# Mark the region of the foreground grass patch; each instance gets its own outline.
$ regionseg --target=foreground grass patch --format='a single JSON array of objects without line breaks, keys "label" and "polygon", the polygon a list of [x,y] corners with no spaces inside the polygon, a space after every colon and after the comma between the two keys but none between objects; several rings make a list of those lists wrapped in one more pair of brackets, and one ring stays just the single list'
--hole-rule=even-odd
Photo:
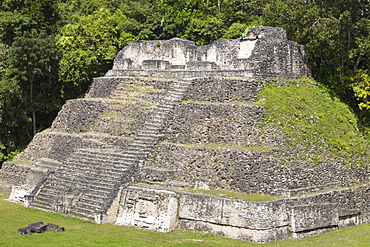
[{"label": "foreground grass patch", "polygon": [[[207,233],[178,230],[168,233],[161,233],[108,224],[100,225],[78,219],[67,217],[54,213],[49,213],[29,208],[25,208],[21,205],[12,203],[4,200],[9,196],[4,193],[0,192],[0,246],[15,247],[72,246],[86,247],[101,246],[131,246],[129,247],[144,246],[210,246],[214,247],[219,246],[243,246],[341,246],[369,246],[370,240],[370,225],[357,226],[341,230],[299,240],[286,240],[268,244],[258,244],[237,240],[229,239]],[[49,233],[29,235],[20,235],[16,232],[18,228],[27,226],[27,223],[42,221],[45,223],[54,223],[66,228],[66,232],[56,233]]]}]

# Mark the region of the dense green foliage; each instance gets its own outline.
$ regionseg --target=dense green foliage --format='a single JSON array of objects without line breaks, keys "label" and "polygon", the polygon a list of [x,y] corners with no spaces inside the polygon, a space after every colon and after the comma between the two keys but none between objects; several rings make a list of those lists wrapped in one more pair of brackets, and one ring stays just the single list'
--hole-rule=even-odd
[{"label": "dense green foliage", "polygon": [[217,39],[230,38],[237,38],[247,31],[248,27],[263,25],[279,26],[287,30],[288,38],[299,42],[307,46],[312,73],[316,80],[330,89],[333,94],[352,107],[357,116],[359,127],[364,131],[369,127],[370,113],[369,100],[370,84],[369,77],[370,31],[369,0],[328,0],[324,1],[278,0],[138,0],[58,0],[54,1],[42,0],[2,0],[0,6],[0,160],[7,159],[11,153],[24,147],[37,131],[47,128],[65,100],[79,96],[85,92],[92,77],[101,76],[109,68],[116,53],[130,41],[179,37],[192,40],[199,45],[207,44]]},{"label": "dense green foliage", "polygon": [[[108,224],[98,225],[91,222],[84,221],[74,218],[68,217],[55,213],[50,213],[29,208],[26,208],[19,204],[16,204],[3,200],[9,197],[0,191],[0,207],[2,210],[2,214],[0,218],[0,246],[13,247],[75,246],[84,247],[107,246],[111,247],[116,246],[121,246],[133,247],[140,246],[144,247],[153,246],[182,246],[204,246],[220,247],[261,246],[305,246],[341,246],[345,247],[350,246],[367,246],[370,241],[370,236],[368,233],[370,229],[370,225],[362,225],[346,228],[312,237],[308,237],[300,240],[285,240],[267,244],[260,244],[252,243],[240,240],[229,239],[203,232],[194,232],[183,230],[178,230],[168,233],[163,233],[127,227]],[[66,231],[59,233],[50,232],[41,234],[27,235],[19,235],[16,230],[21,227],[25,227],[30,223],[39,222],[52,223],[65,227]]]}]

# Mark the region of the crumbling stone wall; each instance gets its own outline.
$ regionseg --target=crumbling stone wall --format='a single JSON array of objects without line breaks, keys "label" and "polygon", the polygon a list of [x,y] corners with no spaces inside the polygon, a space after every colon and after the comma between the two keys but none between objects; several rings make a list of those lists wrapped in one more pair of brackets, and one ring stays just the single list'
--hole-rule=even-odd
[{"label": "crumbling stone wall", "polygon": [[[304,48],[295,42],[289,41],[287,39],[285,30],[280,28],[264,27],[256,27],[249,30],[248,34],[240,39],[226,40],[219,40],[209,45],[201,46],[196,46],[192,41],[176,38],[168,40],[137,42],[132,42],[121,50],[116,56],[112,70],[106,75],[117,75],[117,73],[126,73],[130,70],[189,70],[212,71],[217,70],[240,71],[250,71],[254,77],[263,77],[267,76],[282,77],[306,77],[310,74],[307,64],[307,58]],[[231,71],[230,76],[235,75]],[[169,72],[166,76],[170,76]]]},{"label": "crumbling stone wall", "polygon": [[45,131],[37,134],[32,141],[24,151],[17,155],[16,159],[25,161],[34,162],[43,157],[55,160],[62,161],[69,157],[72,153],[81,148],[99,148],[104,149],[108,147],[122,147],[127,145],[130,140],[117,136],[113,136],[93,133],[73,134],[58,132]]},{"label": "crumbling stone wall", "polygon": [[173,179],[189,183],[198,178],[206,178],[216,182],[218,187],[246,193],[258,193],[290,196],[317,191],[330,189],[349,184],[366,180],[367,174],[365,169],[348,169],[338,164],[323,164],[319,165],[315,164],[309,165],[287,160],[273,156],[268,152],[263,152],[243,150],[231,147],[204,147],[166,143],[161,143],[152,154],[145,162],[145,165],[149,165],[164,168],[171,169],[175,171]]},{"label": "crumbling stone wall", "polygon": [[156,148],[143,165],[171,169],[175,171],[174,179],[185,182],[190,182],[197,178],[205,178],[213,180],[219,187],[247,193],[264,193],[276,195],[280,194],[289,196],[334,188],[340,186],[367,180],[368,172],[365,168],[346,168],[340,163],[331,163],[309,164],[306,160],[293,158],[295,149],[289,152],[281,148],[289,137],[285,135],[282,129],[269,127],[261,122],[265,109],[257,104],[253,104],[261,87],[268,82],[261,80],[244,80],[232,78],[208,78],[206,79],[194,79],[192,84],[182,102],[174,108],[173,114],[168,118],[168,127],[164,131],[164,141]]},{"label": "crumbling stone wall", "polygon": [[211,77],[209,78],[200,78],[194,79],[191,87],[182,101],[199,101],[203,102],[224,103],[240,102],[243,103],[251,103],[256,101],[258,95],[258,91],[265,85],[269,82],[265,80],[263,80],[236,78]]},{"label": "crumbling stone wall", "polygon": [[287,198],[263,202],[250,202],[233,199],[222,198],[210,195],[144,186],[131,186],[123,190],[121,202],[116,224],[131,225],[141,228],[163,231],[163,219],[167,218],[167,229],[173,228],[178,225],[184,229],[209,232],[227,237],[256,242],[266,243],[288,238],[297,239],[339,229],[350,226],[369,223],[369,205],[365,202],[370,199],[369,184],[356,187],[341,189],[306,196]]},{"label": "crumbling stone wall", "polygon": [[19,162],[15,163],[11,162],[4,162],[1,169],[0,174],[0,180],[4,187],[0,187],[8,192],[11,192],[11,188],[5,185],[25,185],[24,190],[30,190],[33,188],[46,172],[46,169],[40,168],[35,167],[30,164],[26,162]]},{"label": "crumbling stone wall", "polygon": [[223,104],[201,103],[185,103],[176,106],[174,113],[169,119],[169,126],[165,133],[165,139],[170,142],[178,143],[207,144],[217,143],[243,147],[248,146],[277,146],[277,143],[272,140],[268,140],[263,134],[263,130],[259,129],[259,119],[264,115],[264,108],[260,106],[254,106],[243,104]]},{"label": "crumbling stone wall", "polygon": [[161,79],[117,77],[113,78],[109,77],[103,77],[94,79],[94,80],[89,90],[84,98],[67,101],[49,129],[37,134],[25,150],[16,156],[16,160],[35,161],[40,158],[44,157],[61,161],[65,160],[69,155],[78,149],[83,148],[124,148],[131,140],[132,135],[142,126],[147,116],[155,106],[163,101],[163,96],[168,87],[173,84],[173,80]]}]

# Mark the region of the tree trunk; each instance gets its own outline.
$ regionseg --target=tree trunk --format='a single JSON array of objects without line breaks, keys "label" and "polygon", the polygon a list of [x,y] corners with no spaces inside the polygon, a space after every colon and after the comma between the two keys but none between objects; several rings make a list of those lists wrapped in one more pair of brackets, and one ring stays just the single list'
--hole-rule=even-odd
[{"label": "tree trunk", "polygon": [[32,132],[34,137],[36,134],[36,116],[34,107],[33,96],[33,80],[31,77],[30,86],[30,102],[32,113],[32,129],[33,131]]}]

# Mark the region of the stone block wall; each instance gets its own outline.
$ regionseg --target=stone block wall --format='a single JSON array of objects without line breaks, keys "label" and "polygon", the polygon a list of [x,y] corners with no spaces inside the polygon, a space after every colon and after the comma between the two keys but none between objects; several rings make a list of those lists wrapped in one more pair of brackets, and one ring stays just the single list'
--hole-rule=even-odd
[{"label": "stone block wall", "polygon": [[211,143],[226,144],[232,146],[275,146],[272,140],[267,140],[263,134],[263,130],[258,128],[259,123],[258,120],[264,115],[264,109],[260,106],[254,106],[243,104],[223,104],[201,103],[183,103],[175,107],[174,114],[168,120],[168,129],[164,132],[166,141],[177,143],[200,144],[213,144]]},{"label": "stone block wall", "polygon": [[173,82],[173,80],[161,79],[114,77],[95,78],[85,98],[67,101],[49,129],[37,134],[25,150],[16,157],[17,160],[34,161],[43,157],[63,161],[72,153],[78,149],[83,148],[123,148],[131,141],[131,137],[143,124],[147,116],[158,103],[162,102],[164,94],[169,87]]},{"label": "stone block wall", "polygon": [[228,78],[212,77],[210,78],[204,78],[194,79],[191,87],[188,91],[183,101],[199,101],[203,102],[224,103],[236,102],[249,103],[255,102],[257,98],[258,92],[268,81],[262,80],[249,79],[235,78]]},{"label": "stone block wall", "polygon": [[104,112],[108,107],[107,103],[99,100],[85,99],[78,99],[76,100],[70,100],[66,102],[54,121],[53,122],[51,127],[51,131],[56,131],[70,133],[78,133],[87,132],[90,127],[94,124],[98,116]]},{"label": "stone block wall", "polygon": [[192,71],[212,71],[216,69],[227,71],[228,76],[233,76],[233,70],[251,70],[254,77],[263,77],[267,75],[277,77],[290,77],[294,76],[305,77],[309,76],[309,70],[307,64],[307,58],[304,48],[295,42],[287,40],[285,30],[280,28],[264,27],[250,28],[248,35],[240,39],[224,40],[219,40],[204,46],[197,46],[191,41],[178,38],[167,40],[136,42],[132,42],[121,50],[117,55],[114,61],[113,70],[107,74],[113,75],[115,71],[122,71],[118,73],[124,73],[128,70],[161,70],[182,69]]},{"label": "stone block wall", "polygon": [[12,185],[26,185],[25,188],[20,188],[21,190],[26,191],[30,191],[44,175],[48,169],[38,168],[32,165],[25,162],[20,163],[20,162],[15,163],[11,162],[4,162],[0,171],[0,180],[3,185],[2,188],[9,192],[10,192]]},{"label": "stone block wall", "polygon": [[145,162],[144,166],[151,166],[175,170],[174,179],[184,182],[190,182],[194,179],[201,178],[214,180],[218,187],[248,193],[261,193],[292,196],[317,191],[330,189],[349,184],[367,180],[368,172],[363,168],[355,168],[349,169],[338,163],[308,164],[305,160],[293,158],[294,153],[279,148],[285,145],[286,137],[282,129],[272,128],[260,122],[264,114],[264,107],[252,103],[257,99],[257,94],[261,87],[268,82],[261,80],[245,80],[233,78],[205,78],[203,79],[194,79],[183,101],[175,107],[173,113],[168,119],[168,126],[164,131],[163,143],[157,146]]},{"label": "stone block wall", "polygon": [[167,232],[173,230],[177,227],[177,220],[178,205],[176,193],[166,190],[143,189],[135,186],[130,186],[129,188],[123,190],[119,209],[116,221],[115,223],[117,224],[130,226],[163,232]]},{"label": "stone block wall", "polygon": [[290,238],[296,239],[362,223],[369,223],[369,204],[361,204],[366,200],[370,199],[369,184],[348,189],[340,189],[329,192],[319,193],[307,196],[280,199],[272,201],[260,202],[250,202],[233,199],[222,198],[214,196],[153,187],[143,185],[139,186],[130,186],[122,191],[122,198],[116,223],[160,231],[164,231],[164,222],[168,222],[165,229],[174,229],[178,227],[190,230],[205,231],[224,236],[249,241],[264,243]]},{"label": "stone block wall", "polygon": [[366,174],[364,170],[348,169],[338,164],[309,165],[297,163],[290,163],[291,161],[281,158],[272,156],[269,152],[263,152],[244,150],[231,147],[201,147],[194,145],[185,145],[169,143],[161,143],[145,162],[144,165],[153,166],[175,170],[174,179],[179,181],[190,182],[197,178],[205,178],[210,179],[215,182],[218,187],[246,193],[257,193],[292,196],[317,191],[330,189],[361,181],[366,180]]},{"label": "stone block wall", "polygon": [[105,134],[93,133],[72,134],[60,132],[43,131],[37,134],[25,150],[17,155],[16,159],[32,162],[36,161],[40,158],[47,158],[55,160],[62,161],[69,157],[72,153],[81,148],[98,148],[105,149],[111,147],[122,147],[127,145],[130,140],[128,139],[116,136],[110,136]]},{"label": "stone block wall", "polygon": [[121,82],[122,84],[122,78],[118,77],[100,77],[98,78],[94,78],[90,86],[88,91],[85,96],[85,98],[108,98],[111,94],[117,87]]}]

